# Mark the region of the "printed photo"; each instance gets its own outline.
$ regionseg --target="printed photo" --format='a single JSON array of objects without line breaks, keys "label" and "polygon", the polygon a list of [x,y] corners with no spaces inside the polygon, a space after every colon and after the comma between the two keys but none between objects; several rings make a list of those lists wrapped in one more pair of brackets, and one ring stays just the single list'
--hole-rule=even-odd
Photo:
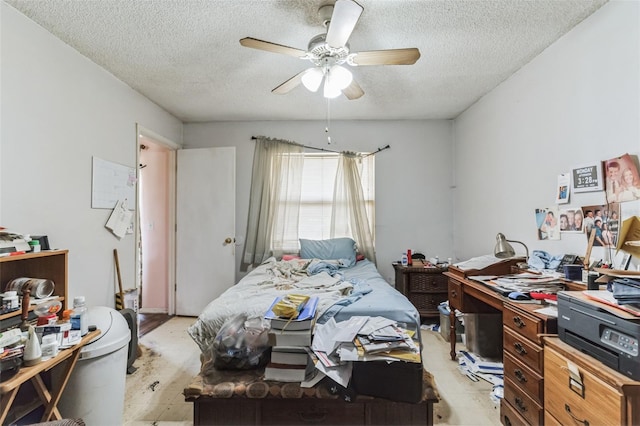
[{"label": "printed photo", "polygon": [[560,240],[560,225],[558,219],[558,212],[557,208],[542,208],[535,210],[535,214],[539,240]]},{"label": "printed photo", "polygon": [[569,199],[570,173],[564,173],[559,175],[558,176],[558,181],[556,193],[556,204],[564,204],[568,203]]},{"label": "printed photo", "polygon": [[637,164],[637,157],[625,153],[623,156],[605,161],[605,173],[606,175],[605,186],[607,202],[611,203],[616,202],[623,202],[634,201],[640,199],[640,176]]},{"label": "printed photo", "polygon": [[583,220],[583,214],[581,208],[569,208],[567,209],[560,209],[559,214],[559,226],[560,232],[584,233]]},{"label": "printed photo", "polygon": [[595,229],[595,233],[594,246],[611,247],[616,247],[619,225],[620,207],[619,203],[613,203],[606,205],[582,206],[584,231],[589,239],[592,230]]}]

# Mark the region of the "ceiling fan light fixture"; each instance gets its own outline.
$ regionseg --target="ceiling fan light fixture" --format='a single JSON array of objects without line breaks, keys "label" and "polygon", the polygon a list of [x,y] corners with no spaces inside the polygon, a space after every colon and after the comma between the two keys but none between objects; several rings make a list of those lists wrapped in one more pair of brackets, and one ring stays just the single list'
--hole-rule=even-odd
[{"label": "ceiling fan light fixture", "polygon": [[305,72],[301,78],[303,84],[308,90],[312,92],[316,92],[321,85],[324,74],[320,68],[314,67],[315,68],[310,68]]},{"label": "ceiling fan light fixture", "polygon": [[324,83],[323,96],[326,98],[335,98],[339,96],[342,92],[338,86],[334,84],[332,75],[328,73],[326,74]]},{"label": "ceiling fan light fixture", "polygon": [[349,86],[353,79],[352,73],[344,67],[339,65],[335,65],[330,68],[329,73],[331,77],[331,84],[342,90]]},{"label": "ceiling fan light fixture", "polygon": [[318,11],[319,18],[327,30],[311,38],[306,50],[295,48],[250,37],[240,38],[240,44],[245,47],[286,55],[311,62],[314,66],[299,72],[275,88],[271,92],[277,94],[286,94],[302,83],[310,92],[317,92],[322,84],[325,98],[332,98],[344,94],[347,99],[354,100],[363,96],[364,92],[347,67],[342,66],[403,65],[412,65],[421,57],[418,48],[385,49],[351,53],[348,41],[364,9],[356,0],[319,0],[322,4]]}]

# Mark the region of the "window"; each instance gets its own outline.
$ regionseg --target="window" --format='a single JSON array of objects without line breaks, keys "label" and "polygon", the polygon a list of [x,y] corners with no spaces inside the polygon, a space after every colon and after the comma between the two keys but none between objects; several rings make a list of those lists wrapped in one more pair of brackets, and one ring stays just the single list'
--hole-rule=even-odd
[{"label": "window", "polygon": [[[283,244],[283,250],[288,253],[297,252],[299,248],[298,238],[311,239],[317,240],[331,238],[330,234],[334,196],[334,188],[339,158],[339,154],[327,153],[305,153],[303,168],[298,229],[287,230]],[[369,155],[361,159],[361,172],[362,187],[366,205],[367,216],[371,228],[371,234],[374,235],[374,228],[375,220],[374,155]],[[335,235],[335,237],[353,237],[353,235]]]}]

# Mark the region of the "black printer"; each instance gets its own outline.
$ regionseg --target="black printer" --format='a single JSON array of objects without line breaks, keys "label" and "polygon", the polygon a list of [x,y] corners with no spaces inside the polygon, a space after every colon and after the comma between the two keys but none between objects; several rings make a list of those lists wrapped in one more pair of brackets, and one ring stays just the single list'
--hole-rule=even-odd
[{"label": "black printer", "polygon": [[597,303],[592,302],[580,292],[558,292],[558,333],[560,340],[600,361],[611,368],[635,380],[640,380],[640,358],[639,349],[640,327],[640,317],[631,319],[620,316],[615,314],[616,308],[608,309]]}]

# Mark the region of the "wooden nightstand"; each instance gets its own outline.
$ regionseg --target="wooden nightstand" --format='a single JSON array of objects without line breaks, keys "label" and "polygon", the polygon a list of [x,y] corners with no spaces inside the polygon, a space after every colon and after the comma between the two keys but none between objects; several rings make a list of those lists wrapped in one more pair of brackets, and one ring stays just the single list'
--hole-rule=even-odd
[{"label": "wooden nightstand", "polygon": [[425,267],[425,263],[418,259],[413,259],[413,266],[403,266],[399,264],[394,264],[396,289],[406,296],[417,309],[421,317],[439,317],[438,305],[447,299],[448,283],[447,278],[443,274],[448,268],[432,267]]}]

